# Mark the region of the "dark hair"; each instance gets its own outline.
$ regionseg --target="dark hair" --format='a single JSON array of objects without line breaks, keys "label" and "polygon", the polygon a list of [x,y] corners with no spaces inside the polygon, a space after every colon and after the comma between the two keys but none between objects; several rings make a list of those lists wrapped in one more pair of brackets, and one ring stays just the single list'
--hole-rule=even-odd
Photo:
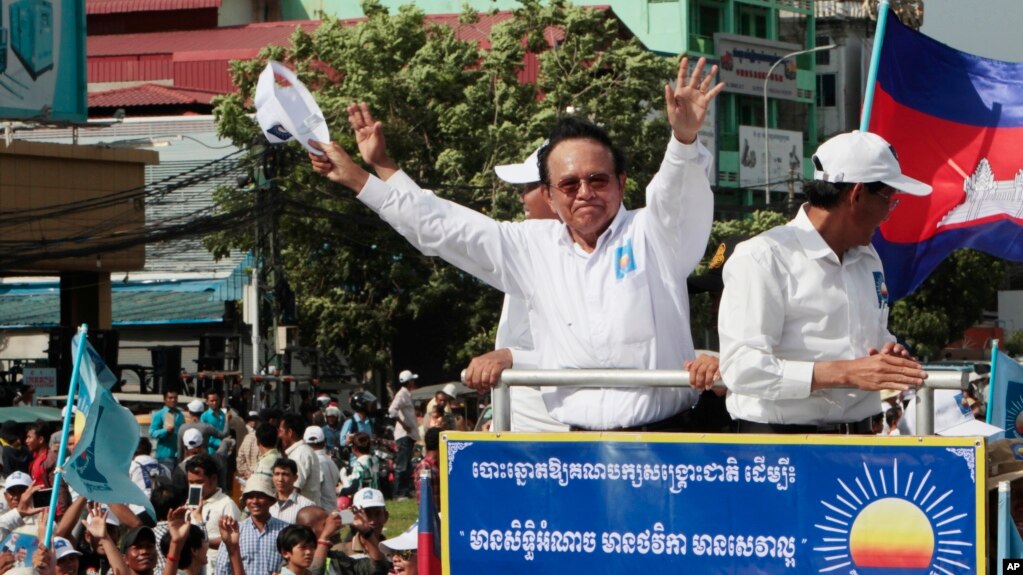
[{"label": "dark hair", "polygon": [[[836,206],[839,202],[840,197],[847,191],[852,189],[856,183],[833,183],[820,180],[809,180],[804,183],[803,190],[810,205],[817,208],[828,209]],[[889,186],[882,182],[863,183],[868,192],[876,193]]]},{"label": "dark hair", "polygon": [[179,391],[172,389],[166,389],[163,393],[163,398],[166,399],[167,395],[171,393],[178,394],[179,394]]},{"label": "dark hair", "polygon": [[354,435],[352,441],[352,447],[357,449],[360,453],[369,453],[371,449],[371,444],[372,444],[370,436],[364,432],[359,432]]},{"label": "dark hair", "polygon": [[218,474],[219,466],[215,459],[208,453],[200,453],[193,456],[187,460],[185,467],[186,473],[196,473],[201,470],[207,477],[216,477]]},{"label": "dark hair", "polygon": [[269,448],[276,446],[278,441],[277,430],[272,424],[266,423],[262,423],[256,427],[255,433],[258,445]]},{"label": "dark hair", "polygon": [[221,397],[219,392],[215,389],[209,389],[205,394],[206,397],[209,397],[211,395],[215,395],[219,398]]},{"label": "dark hair", "polygon": [[885,419],[886,423],[890,426],[894,424],[899,418],[901,414],[901,411],[894,407],[887,410],[885,414]]},{"label": "dark hair", "polygon": [[298,471],[297,464],[294,460],[284,457],[279,458],[274,462],[273,469],[282,468],[290,470],[294,475],[298,476]]},{"label": "dark hair", "polygon": [[285,416],[280,420],[285,429],[292,431],[297,436],[301,438],[305,429],[307,426],[305,418],[298,414],[292,413]]},{"label": "dark hair", "polygon": [[154,485],[151,492],[150,499],[156,514],[157,520],[165,520],[172,510],[185,504],[186,502],[186,495],[184,491],[172,485],[158,483]]},{"label": "dark hair", "polygon": [[290,552],[296,546],[302,543],[314,545],[317,543],[317,537],[313,530],[308,527],[301,525],[293,524],[284,528],[279,534],[276,541],[277,545],[278,553],[282,555],[286,551]]},{"label": "dark hair", "polygon": [[272,420],[279,420],[283,416],[283,412],[279,409],[275,408],[265,408],[260,411],[260,419],[263,421],[268,422]]},{"label": "dark hair", "polygon": [[[202,528],[195,525],[190,525],[188,535],[185,542],[184,552],[178,558],[178,570],[184,570],[190,567],[192,560],[192,552],[200,548],[206,536]],[[166,557],[170,548],[170,533],[164,533],[159,542],[159,546],[161,554]]]},{"label": "dark hair", "polygon": [[428,451],[439,449],[439,439],[441,431],[440,427],[432,427],[426,431],[424,438],[425,449]]},{"label": "dark hair", "polygon": [[588,121],[571,116],[567,116],[560,119],[550,132],[547,144],[542,147],[538,155],[538,166],[541,183],[549,184],[548,158],[552,150],[562,141],[576,139],[586,139],[595,141],[609,150],[613,158],[615,175],[622,175],[627,169],[627,158],[623,150],[614,145],[610,137],[604,129]]},{"label": "dark hair", "polygon": [[138,445],[135,451],[136,456],[141,454],[148,455],[152,454],[152,443],[148,437],[140,437]]}]

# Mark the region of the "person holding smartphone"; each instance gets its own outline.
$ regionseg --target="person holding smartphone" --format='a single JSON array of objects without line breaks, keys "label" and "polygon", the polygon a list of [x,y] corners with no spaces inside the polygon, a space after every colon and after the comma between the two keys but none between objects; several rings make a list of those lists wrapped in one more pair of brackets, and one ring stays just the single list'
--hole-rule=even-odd
[{"label": "person holding smartphone", "polygon": [[306,526],[318,534],[317,545],[313,561],[309,568],[310,575],[383,575],[388,573],[389,566],[383,553],[379,547],[381,536],[371,529],[361,540],[366,557],[355,559],[335,547],[341,542],[340,532],[344,525],[351,525],[356,529],[363,529],[368,522],[365,512],[348,510],[329,512],[319,507],[308,507],[300,510],[295,524]]}]

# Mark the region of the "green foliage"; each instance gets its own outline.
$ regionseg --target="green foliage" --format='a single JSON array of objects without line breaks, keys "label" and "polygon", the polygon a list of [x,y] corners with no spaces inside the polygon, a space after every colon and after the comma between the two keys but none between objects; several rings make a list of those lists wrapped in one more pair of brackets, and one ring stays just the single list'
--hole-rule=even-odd
[{"label": "green foliage", "polygon": [[[350,26],[328,17],[314,33],[295,31],[291,50],[268,46],[256,60],[232,63],[232,77],[239,91],[218,100],[215,112],[219,133],[250,149],[255,166],[263,142],[250,113],[256,81],[268,58],[290,65],[315,96],[327,120],[332,138],[352,152],[355,148],[345,109],[352,102],[365,101],[382,122],[392,157],[415,179],[438,194],[499,219],[515,219],[521,211],[515,191],[500,183],[491,170],[497,164],[521,161],[542,141],[555,118],[570,109],[603,125],[632,157],[627,203],[639,207],[642,188],[658,167],[670,130],[660,114],[663,85],[674,77],[675,63],[644,50],[635,40],[625,39],[616,21],[600,11],[581,9],[561,0],[524,0],[512,19],[493,28],[490,51],[459,39],[452,29],[428,25],[420,10],[408,5],[392,15],[376,1],[363,1],[366,21]],[[352,192],[338,189],[313,173],[295,144],[295,159],[278,182],[286,207],[280,222],[286,277],[295,291],[303,337],[315,334],[316,345],[344,352],[357,372],[367,368],[390,370],[394,356],[403,363],[418,354],[418,363],[455,375],[471,356],[491,348],[502,295],[439,260],[423,257],[355,200]],[[211,232],[206,244],[215,253],[252,247],[254,234],[250,228]],[[252,192],[222,188],[215,197],[222,211],[250,204]],[[518,82],[527,49],[539,53],[539,79],[535,85]],[[474,26],[478,15],[467,8],[460,18],[461,26]]]},{"label": "green foliage", "polygon": [[965,330],[979,321],[985,309],[995,309],[998,288],[1003,284],[1006,271],[1005,263],[994,257],[974,250],[962,249],[955,252],[943,262],[915,293],[895,303],[890,313],[890,331],[910,344],[916,355],[925,359],[937,358],[940,351],[950,343],[959,339]]},{"label": "green foliage", "polygon": [[1017,358],[1023,356],[1023,330],[1017,330],[1008,334],[1005,339],[999,342],[999,348],[1007,354]]}]

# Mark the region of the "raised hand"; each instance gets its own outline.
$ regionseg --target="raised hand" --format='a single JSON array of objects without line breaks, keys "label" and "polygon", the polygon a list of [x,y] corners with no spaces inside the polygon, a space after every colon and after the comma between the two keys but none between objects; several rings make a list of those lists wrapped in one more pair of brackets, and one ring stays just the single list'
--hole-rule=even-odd
[{"label": "raised hand", "polygon": [[220,518],[219,525],[222,543],[231,548],[237,548],[240,543],[240,534],[238,522],[232,517],[225,514]]},{"label": "raised hand", "polygon": [[350,104],[347,109],[349,122],[354,131],[358,147],[364,161],[378,171],[382,168],[396,168],[396,165],[387,154],[386,143],[382,129],[382,123],[374,119],[368,105],[364,102]]},{"label": "raised hand", "polygon": [[89,511],[82,523],[86,528],[89,534],[93,537],[95,541],[100,541],[108,536],[107,525],[106,521],[108,514],[108,510],[102,508],[99,503],[91,503],[89,506]]},{"label": "raised hand", "polygon": [[25,517],[35,515],[46,509],[44,508],[36,508],[32,506],[33,494],[44,488],[39,484],[31,486],[21,495],[17,506],[17,510],[20,516]]},{"label": "raised hand", "polygon": [[724,83],[712,84],[718,69],[716,65],[712,67],[710,73],[704,76],[703,72],[706,62],[706,58],[700,58],[690,76],[689,71],[689,57],[683,57],[680,63],[675,89],[673,91],[670,85],[665,85],[665,100],[668,119],[676,139],[687,144],[694,142],[711,102],[724,87]]},{"label": "raised hand", "polygon": [[12,552],[8,551],[0,552],[0,575],[7,572],[15,566],[16,562],[15,556]]},{"label": "raised hand", "polygon": [[171,540],[183,540],[187,539],[190,528],[190,524],[187,519],[189,510],[187,506],[181,506],[171,511],[168,519],[167,530],[171,537]]}]

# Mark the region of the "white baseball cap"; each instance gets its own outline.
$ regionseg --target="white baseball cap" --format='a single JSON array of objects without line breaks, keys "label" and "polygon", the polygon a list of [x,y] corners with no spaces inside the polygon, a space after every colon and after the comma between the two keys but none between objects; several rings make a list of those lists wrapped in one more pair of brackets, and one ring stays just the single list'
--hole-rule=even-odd
[{"label": "white baseball cap", "polygon": [[376,507],[385,507],[386,505],[383,493],[377,489],[371,488],[361,488],[355,495],[352,501],[352,505],[364,509]]},{"label": "white baseball cap", "polygon": [[863,183],[882,182],[901,192],[916,196],[927,196],[933,191],[931,186],[903,174],[893,147],[881,137],[869,132],[853,131],[835,136],[819,146],[813,158],[815,168],[814,179],[834,183]]},{"label": "white baseball cap", "polygon": [[55,556],[58,561],[69,555],[82,555],[82,553],[76,550],[69,540],[55,535],[53,538],[52,546]]},{"label": "white baseball cap", "polygon": [[186,405],[189,412],[194,413],[203,413],[206,409],[206,405],[202,400],[198,399],[194,399]]},{"label": "white baseball cap", "polygon": [[192,428],[184,431],[182,438],[182,442],[186,448],[194,448],[203,444],[203,435],[198,429]]},{"label": "white baseball cap", "polygon": [[8,489],[19,486],[26,487],[31,487],[33,481],[30,475],[20,471],[16,471],[7,476],[4,483],[4,488]]},{"label": "white baseball cap", "polygon": [[[951,437],[980,436],[988,437],[1000,433],[1003,429],[976,419],[973,415],[970,407],[963,405],[963,392],[958,390],[949,390],[937,389],[933,391],[934,413],[934,434]],[[915,420],[916,398],[907,407],[905,414],[906,423],[910,430],[916,433]]]},{"label": "white baseball cap", "polygon": [[[292,71],[279,62],[269,61],[260,76],[257,85],[254,99],[257,121],[271,144],[283,143],[294,137],[310,152],[320,156],[324,153],[308,145],[311,139],[325,143],[329,142],[329,132],[322,112],[311,94]],[[280,86],[276,80],[276,76],[282,76],[291,86]]]},{"label": "white baseball cap", "polygon": [[305,429],[303,436],[303,441],[307,444],[315,444],[324,443],[325,439],[324,433],[321,427],[317,426],[310,426]]},{"label": "white baseball cap", "polygon": [[399,375],[399,383],[405,383],[409,381],[418,379],[418,374],[415,374],[409,370],[402,370]]},{"label": "white baseball cap", "polygon": [[387,555],[400,551],[409,550],[414,550],[418,549],[418,521],[416,521],[404,532],[398,536],[381,542],[380,547]]},{"label": "white baseball cap", "polygon": [[453,383],[449,383],[444,385],[441,391],[448,396],[454,398],[457,394],[457,386]]},{"label": "white baseball cap", "polygon": [[528,184],[537,183],[541,181],[539,170],[538,155],[542,148],[549,143],[546,141],[538,148],[524,161],[518,164],[508,164],[495,166],[494,170],[498,177],[504,181],[511,184]]}]

